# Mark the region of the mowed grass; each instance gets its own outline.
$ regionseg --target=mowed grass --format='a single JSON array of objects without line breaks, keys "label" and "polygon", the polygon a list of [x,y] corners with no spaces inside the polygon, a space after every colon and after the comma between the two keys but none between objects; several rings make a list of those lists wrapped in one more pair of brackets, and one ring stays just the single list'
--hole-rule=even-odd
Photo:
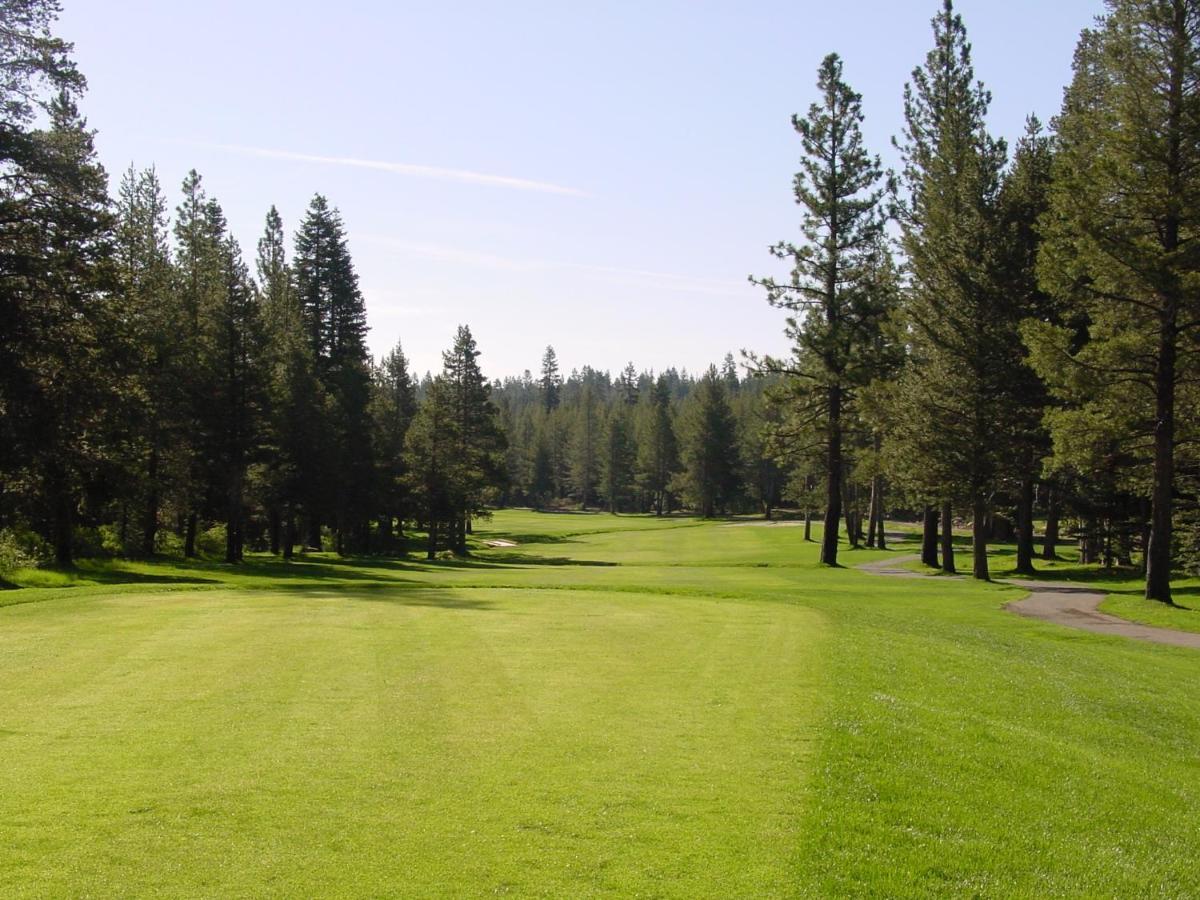
[{"label": "mowed grass", "polygon": [[[1200,653],[1071,631],[1003,612],[1020,589],[946,580],[914,581],[819,569],[798,528],[511,511],[477,527],[476,539],[512,538],[518,547],[479,550],[472,561],[306,559],[289,564],[258,557],[241,567],[173,562],[83,565],[77,573],[26,573],[21,580],[43,585],[0,593],[0,894],[7,896],[480,896],[506,893],[524,896],[1186,896],[1200,893]],[[848,564],[888,555],[858,550]]]}]

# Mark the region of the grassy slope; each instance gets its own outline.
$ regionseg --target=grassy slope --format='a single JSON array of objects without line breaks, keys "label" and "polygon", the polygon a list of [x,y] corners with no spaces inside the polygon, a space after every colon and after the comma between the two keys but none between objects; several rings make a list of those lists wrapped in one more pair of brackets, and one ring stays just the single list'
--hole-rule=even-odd
[{"label": "grassy slope", "polygon": [[216,564],[97,566],[70,585],[2,593],[0,615],[0,755],[0,893],[441,893],[710,895],[1193,894],[1199,891],[1200,805],[1200,654],[1073,632],[1001,612],[1016,589],[949,581],[915,582],[818,569],[798,529],[508,512],[481,528],[478,537],[517,536],[518,548],[484,552],[472,563],[345,562],[322,557],[288,566],[259,559],[237,571]]}]

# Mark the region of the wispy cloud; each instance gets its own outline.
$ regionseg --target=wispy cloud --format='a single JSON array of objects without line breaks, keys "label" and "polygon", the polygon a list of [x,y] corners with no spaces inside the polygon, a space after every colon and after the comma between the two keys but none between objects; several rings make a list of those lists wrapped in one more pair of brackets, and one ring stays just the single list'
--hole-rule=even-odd
[{"label": "wispy cloud", "polygon": [[376,244],[409,255],[473,267],[525,272],[546,268],[545,264],[534,261],[525,261],[497,255],[478,252],[444,245],[367,234],[355,236],[355,240]]},{"label": "wispy cloud", "polygon": [[584,198],[591,197],[587,192],[574,188],[541,181],[455,169],[408,163],[312,154],[266,148],[227,144],[208,144],[208,146],[221,151],[254,157],[375,170],[410,177],[448,181]]},{"label": "wispy cloud", "polygon": [[708,294],[718,296],[737,296],[745,293],[747,283],[733,280],[592,264],[517,258],[479,252],[445,245],[411,241],[387,236],[366,234],[357,236],[357,240],[384,246],[406,254],[464,266],[516,272],[526,272],[562,270],[591,273],[620,279],[624,281],[648,282],[657,288],[695,294]]}]

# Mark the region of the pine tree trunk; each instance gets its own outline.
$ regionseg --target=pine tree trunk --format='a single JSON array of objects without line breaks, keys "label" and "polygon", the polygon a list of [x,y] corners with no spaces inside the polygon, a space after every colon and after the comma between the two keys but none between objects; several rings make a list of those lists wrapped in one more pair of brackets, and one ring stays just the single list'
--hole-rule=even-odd
[{"label": "pine tree trunk", "polygon": [[1146,556],[1145,598],[1173,605],[1171,586],[1172,540],[1172,494],[1174,486],[1175,376],[1176,345],[1175,299],[1166,300],[1160,328],[1158,359],[1155,375],[1156,409],[1154,440],[1153,484],[1151,498],[1151,530]]},{"label": "pine tree trunk", "polygon": [[198,515],[194,512],[189,512],[186,519],[184,545],[184,552],[185,558],[195,558],[197,554],[196,549],[196,544],[198,524]]},{"label": "pine tree trunk", "polygon": [[879,517],[878,512],[880,479],[877,475],[872,478],[871,485],[871,491],[868,512],[868,531],[866,544],[869,549],[878,547]]},{"label": "pine tree trunk", "polygon": [[225,562],[234,564],[240,560],[239,549],[239,537],[241,525],[242,501],[240,484],[236,476],[228,488],[226,518],[226,541]]},{"label": "pine tree trunk", "polygon": [[887,550],[887,537],[885,531],[885,518],[886,484],[882,475],[877,475],[877,489],[873,489],[873,497],[877,491],[878,500],[875,511],[876,521],[876,548],[882,550]]},{"label": "pine tree trunk", "polygon": [[289,505],[285,519],[284,534],[283,538],[282,555],[285,560],[291,560],[294,556],[294,548],[296,541],[296,525],[294,512]]},{"label": "pine tree trunk", "polygon": [[311,515],[308,520],[308,532],[307,547],[320,553],[323,549],[322,527],[320,519],[315,515]]},{"label": "pine tree trunk", "polygon": [[990,529],[990,512],[987,500],[981,493],[976,492],[973,501],[972,555],[973,559],[973,577],[979,580],[990,581],[987,552]]},{"label": "pine tree trunk", "polygon": [[453,549],[456,554],[460,556],[467,556],[466,535],[466,514],[462,513],[455,517],[454,526],[454,538]]},{"label": "pine tree trunk", "polygon": [[839,527],[841,518],[843,461],[842,454],[841,409],[842,396],[840,386],[835,384],[828,388],[828,402],[829,442],[827,450],[826,471],[827,492],[822,547],[819,561],[826,566],[837,566]]},{"label": "pine tree trunk", "polygon": [[957,574],[953,544],[953,509],[950,501],[943,501],[941,512],[942,570],[950,574]]},{"label": "pine tree trunk", "polygon": [[804,528],[804,542],[812,542],[812,510],[806,507],[805,511]]},{"label": "pine tree trunk", "polygon": [[1057,545],[1059,540],[1060,512],[1058,492],[1052,484],[1048,489],[1047,508],[1047,516],[1042,555],[1043,560],[1057,560]]},{"label": "pine tree trunk", "polygon": [[856,508],[855,486],[843,475],[843,500],[845,511],[846,530],[850,549],[854,550],[859,549],[860,530],[857,519]]},{"label": "pine tree trunk", "polygon": [[1034,485],[1032,476],[1027,476],[1022,479],[1018,501],[1017,516],[1018,531],[1017,540],[1016,571],[1021,574],[1030,575],[1035,574],[1033,562],[1035,551],[1033,529]]},{"label": "pine tree trunk", "polygon": [[929,503],[924,508],[921,559],[923,565],[932,568],[940,568],[938,556],[938,509]]},{"label": "pine tree trunk", "polygon": [[431,517],[428,527],[427,556],[428,561],[436,559],[438,534],[438,525],[436,519]]},{"label": "pine tree trunk", "polygon": [[73,525],[72,504],[70,496],[62,483],[58,482],[53,486],[54,498],[53,540],[56,565],[64,567],[73,566]]},{"label": "pine tree trunk", "polygon": [[272,555],[279,555],[281,547],[282,518],[278,506],[272,505],[268,511],[269,550]]},{"label": "pine tree trunk", "polygon": [[146,556],[151,556],[155,553],[158,524],[159,502],[158,477],[159,467],[159,456],[157,444],[157,434],[152,434],[150,454],[147,465],[147,487],[146,504],[143,512],[142,529],[142,553]]}]

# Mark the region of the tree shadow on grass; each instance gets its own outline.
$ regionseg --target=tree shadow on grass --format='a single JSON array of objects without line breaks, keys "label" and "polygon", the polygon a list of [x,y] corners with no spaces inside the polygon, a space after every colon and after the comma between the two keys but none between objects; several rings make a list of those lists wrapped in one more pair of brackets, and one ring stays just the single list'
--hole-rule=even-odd
[{"label": "tree shadow on grass", "polygon": [[220,579],[190,575],[180,575],[152,572],[142,572],[118,568],[107,564],[97,565],[85,560],[75,566],[67,567],[54,566],[41,568],[35,571],[60,576],[67,580],[63,583],[11,585],[16,588],[28,587],[37,588],[47,587],[55,589],[91,585],[145,584],[182,585],[219,584]]},{"label": "tree shadow on grass", "polygon": [[322,585],[297,585],[294,591],[312,599],[344,600],[387,604],[396,606],[433,608],[459,610],[480,610],[493,608],[496,604],[487,600],[464,596],[452,590],[422,588],[416,589],[405,586],[398,587],[393,583],[381,583],[350,585],[336,590]]},{"label": "tree shadow on grass", "polygon": [[346,585],[377,585],[382,588],[424,584],[417,576],[443,571],[499,570],[549,566],[610,567],[618,563],[553,556],[486,551],[482,556],[432,560],[380,557],[341,557],[303,553],[288,561],[263,555],[252,555],[238,565],[208,560],[190,560],[163,558],[141,563],[143,567],[161,565],[168,571],[144,571],[108,560],[82,560],[74,568],[41,570],[60,580],[56,583],[17,583],[14,587],[63,589],[91,585],[221,585],[252,590],[291,589],[308,586]]},{"label": "tree shadow on grass", "polygon": [[528,555],[520,553],[489,553],[487,557],[475,561],[480,568],[507,568],[515,566],[570,566],[593,567],[614,567],[620,565],[616,562],[595,560],[588,560],[561,556],[555,557]]}]

